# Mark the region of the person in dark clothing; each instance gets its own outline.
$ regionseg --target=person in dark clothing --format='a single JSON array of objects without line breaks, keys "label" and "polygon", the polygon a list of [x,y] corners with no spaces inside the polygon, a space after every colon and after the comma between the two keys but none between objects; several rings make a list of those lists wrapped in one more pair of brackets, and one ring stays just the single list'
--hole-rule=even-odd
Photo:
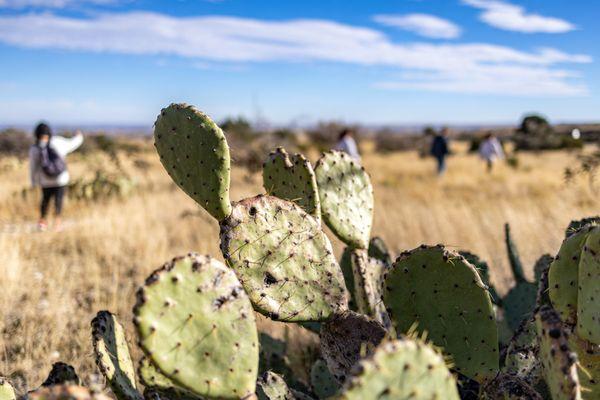
[{"label": "person in dark clothing", "polygon": [[430,152],[432,156],[436,159],[437,163],[437,171],[438,175],[442,175],[445,171],[446,167],[445,160],[446,157],[449,153],[447,135],[448,137],[448,128],[443,128],[439,134],[436,134],[433,140]]}]

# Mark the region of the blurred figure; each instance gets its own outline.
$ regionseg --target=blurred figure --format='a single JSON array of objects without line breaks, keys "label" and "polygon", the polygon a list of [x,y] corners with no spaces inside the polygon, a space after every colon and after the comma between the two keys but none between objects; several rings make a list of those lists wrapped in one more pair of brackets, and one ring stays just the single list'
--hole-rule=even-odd
[{"label": "blurred figure", "polygon": [[44,123],[39,123],[34,132],[35,144],[31,146],[29,153],[30,175],[32,187],[40,186],[42,190],[42,198],[40,208],[40,218],[37,226],[42,231],[48,228],[47,218],[48,208],[52,199],[54,200],[55,222],[55,229],[61,230],[61,218],[64,194],[70,178],[65,159],[66,155],[76,150],[83,143],[83,134],[78,130],[73,138],[67,138],[53,135],[49,126]]},{"label": "blurred figure", "polygon": [[443,175],[446,169],[446,165],[445,161],[446,157],[449,153],[447,135],[448,137],[449,128],[443,127],[440,133],[436,134],[433,140],[430,152],[432,156],[436,159],[437,163],[437,172],[439,176]]},{"label": "blurred figure", "polygon": [[347,129],[343,129],[338,138],[338,141],[334,148],[335,149],[346,153],[356,160],[360,161],[360,156],[357,144],[354,138],[351,130],[346,128]]},{"label": "blurred figure", "polygon": [[494,161],[504,158],[504,153],[501,145],[499,141],[493,133],[487,133],[480,145],[479,150],[480,157],[487,163],[487,168],[488,172],[492,172]]}]

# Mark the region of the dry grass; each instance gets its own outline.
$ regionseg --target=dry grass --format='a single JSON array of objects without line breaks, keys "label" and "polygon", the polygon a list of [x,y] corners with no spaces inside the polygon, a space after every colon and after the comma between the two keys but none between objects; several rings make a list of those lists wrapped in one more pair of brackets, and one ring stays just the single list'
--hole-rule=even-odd
[{"label": "dry grass", "polygon": [[[1,321],[1,375],[21,376],[30,389],[40,384],[53,362],[62,360],[73,364],[84,378],[95,372],[91,350],[89,323],[97,310],[109,309],[119,314],[131,332],[131,309],[136,288],[151,271],[174,256],[190,251],[219,255],[217,223],[171,184],[153,151],[134,156],[150,163],[144,170],[134,166],[134,160],[123,158],[124,167],[140,183],[140,190],[130,198],[93,204],[70,202],[67,206],[67,229],[61,233],[33,233],[30,228],[37,215],[36,198],[21,199],[19,193],[27,184],[27,164],[5,159],[0,161],[0,274],[3,278],[0,304],[3,314]],[[560,244],[564,229],[570,220],[597,213],[600,208],[598,200],[582,180],[566,187],[562,179],[563,168],[575,157],[564,152],[520,155],[521,166],[517,171],[502,165],[490,176],[476,156],[458,155],[450,159],[448,175],[440,179],[432,175],[433,162],[411,153],[384,155],[367,154],[363,162],[372,175],[376,197],[376,212],[373,234],[382,236],[395,252],[425,243],[444,243],[456,249],[469,249],[479,254],[491,263],[493,280],[503,293],[511,285],[502,236],[502,224],[510,222],[526,265],[531,266],[536,258],[545,252],[554,253]],[[232,199],[262,192],[260,175],[233,168]],[[99,165],[107,165],[108,160],[99,154],[85,159],[75,156],[71,161],[73,175],[82,175]],[[342,245],[333,238],[336,251],[341,252]]]}]

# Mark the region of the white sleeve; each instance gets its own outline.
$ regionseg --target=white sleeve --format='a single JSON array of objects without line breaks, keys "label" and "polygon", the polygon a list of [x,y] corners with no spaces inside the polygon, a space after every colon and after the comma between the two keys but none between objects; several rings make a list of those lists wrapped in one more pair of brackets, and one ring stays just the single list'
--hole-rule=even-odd
[{"label": "white sleeve", "polygon": [[62,156],[64,156],[74,151],[79,147],[80,147],[83,142],[83,135],[77,135],[71,138],[68,138],[57,136],[52,137],[51,142],[53,148]]}]

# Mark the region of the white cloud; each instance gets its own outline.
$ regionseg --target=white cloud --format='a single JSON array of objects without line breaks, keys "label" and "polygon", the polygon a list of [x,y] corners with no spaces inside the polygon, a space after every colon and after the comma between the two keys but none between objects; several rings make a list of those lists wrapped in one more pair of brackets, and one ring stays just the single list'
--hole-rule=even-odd
[{"label": "white cloud", "polygon": [[377,15],[373,17],[374,21],[384,25],[398,28],[409,31],[428,38],[453,39],[459,37],[461,33],[460,27],[448,20],[440,18],[436,16],[425,14],[409,14],[405,15]]},{"label": "white cloud", "polygon": [[481,20],[494,27],[505,30],[527,33],[561,33],[570,31],[576,29],[575,25],[565,20],[558,18],[539,15],[540,14],[527,13],[523,7],[499,0],[462,0],[462,3],[483,10],[480,16]]},{"label": "white cloud", "polygon": [[254,19],[218,16],[174,17],[145,11],[116,14],[105,14],[87,19],[81,19],[45,14],[28,14],[17,16],[0,16],[0,42],[20,47],[148,55],[175,55],[197,61],[229,63],[283,61],[291,62],[306,61],[340,62],[366,66],[383,66],[395,68],[402,72],[424,72],[423,80],[412,82],[401,80],[392,85],[388,82],[384,86],[406,87],[408,83],[427,90],[450,90],[461,91],[460,85],[464,85],[464,92],[481,92],[506,94],[557,95],[583,95],[587,89],[573,73],[555,67],[561,63],[589,63],[592,59],[588,55],[570,54],[554,49],[545,48],[534,51],[521,51],[509,47],[482,43],[456,44],[396,43],[379,31],[325,20],[262,21]]},{"label": "white cloud", "polygon": [[101,5],[112,4],[116,2],[116,0],[0,0],[0,7],[12,8],[16,8],[16,9],[29,7],[38,8],[64,8],[72,6],[78,6],[86,4]]}]

